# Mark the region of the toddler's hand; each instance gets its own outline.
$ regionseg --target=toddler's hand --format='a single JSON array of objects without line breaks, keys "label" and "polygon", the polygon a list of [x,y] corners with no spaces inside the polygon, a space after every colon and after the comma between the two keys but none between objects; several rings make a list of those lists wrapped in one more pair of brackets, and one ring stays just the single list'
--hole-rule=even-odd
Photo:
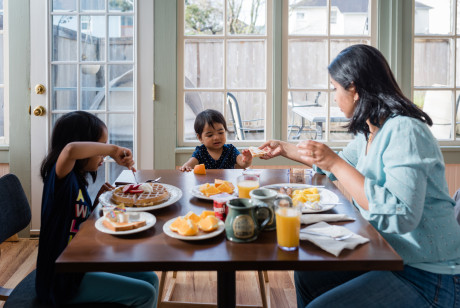
[{"label": "toddler's hand", "polygon": [[191,167],[187,165],[184,165],[182,166],[178,169],[182,172],[188,172],[192,171],[192,168]]},{"label": "toddler's hand", "polygon": [[242,156],[243,154],[242,161],[246,163],[248,162],[249,164],[252,163],[252,159],[253,159],[252,155],[249,149],[245,149],[241,151]]}]

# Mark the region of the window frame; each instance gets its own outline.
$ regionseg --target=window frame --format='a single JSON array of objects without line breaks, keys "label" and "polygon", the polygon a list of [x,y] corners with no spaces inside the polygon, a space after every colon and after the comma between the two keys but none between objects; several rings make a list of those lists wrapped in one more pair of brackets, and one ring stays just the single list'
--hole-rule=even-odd
[{"label": "window frame", "polygon": [[7,13],[8,9],[8,0],[3,0],[3,28],[0,32],[3,36],[3,69],[4,67],[3,76],[3,84],[0,84],[0,86],[3,90],[4,107],[3,114],[4,135],[0,137],[0,147],[9,147],[9,86],[9,69],[10,71],[9,62],[9,39],[8,22],[9,22]]}]

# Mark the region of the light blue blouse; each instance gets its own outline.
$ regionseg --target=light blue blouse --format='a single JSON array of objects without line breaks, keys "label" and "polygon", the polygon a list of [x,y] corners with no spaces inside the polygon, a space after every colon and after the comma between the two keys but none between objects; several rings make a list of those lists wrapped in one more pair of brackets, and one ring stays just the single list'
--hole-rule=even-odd
[{"label": "light blue blouse", "polygon": [[[359,134],[339,155],[365,176],[365,193],[369,203],[369,210],[363,209],[354,201],[362,216],[372,224],[399,254],[406,264],[439,273],[460,273],[460,228],[454,216],[454,202],[449,196],[442,153],[436,140],[426,124],[416,119],[402,116],[396,116],[387,120],[376,135],[366,156],[366,141],[364,135]],[[329,177],[335,181],[334,176],[328,172]]]}]

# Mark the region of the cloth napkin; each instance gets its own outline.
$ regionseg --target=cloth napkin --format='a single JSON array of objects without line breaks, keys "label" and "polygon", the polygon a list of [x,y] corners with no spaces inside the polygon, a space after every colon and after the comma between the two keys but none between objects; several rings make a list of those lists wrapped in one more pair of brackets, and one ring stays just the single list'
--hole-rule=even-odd
[{"label": "cloth napkin", "polygon": [[328,222],[337,221],[354,221],[355,219],[345,214],[305,214],[301,216],[301,223],[304,224],[310,224],[322,221]]},{"label": "cloth napkin", "polygon": [[[324,250],[334,255],[334,256],[338,256],[344,249],[353,249],[357,246],[369,242],[369,239],[356,234],[344,227],[335,225],[331,225],[325,222],[318,222],[318,223],[311,225],[300,230],[300,240],[307,240],[313,243]],[[327,236],[314,235],[305,233],[302,233],[302,230],[306,230],[310,231],[329,235],[334,236],[340,236],[352,233],[354,234],[349,238],[339,241]]]}]

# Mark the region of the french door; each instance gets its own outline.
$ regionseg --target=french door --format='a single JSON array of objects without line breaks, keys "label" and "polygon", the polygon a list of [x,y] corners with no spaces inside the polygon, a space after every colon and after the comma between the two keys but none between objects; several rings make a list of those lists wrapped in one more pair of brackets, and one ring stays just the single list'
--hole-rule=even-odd
[{"label": "french door", "polygon": [[[150,168],[153,164],[153,152],[148,150],[153,143],[153,108],[151,90],[153,80],[153,1],[119,0],[35,0],[30,2],[31,18],[31,153],[32,160],[31,173],[32,191],[31,195],[32,217],[31,232],[39,231],[42,185],[40,174],[40,164],[47,152],[50,138],[54,124],[61,115],[74,110],[83,110],[94,114],[106,123],[109,133],[109,142],[133,149],[138,168]],[[102,184],[107,181],[112,183],[123,168],[109,160],[99,169],[97,181],[89,186],[89,192],[93,198]]]}]

